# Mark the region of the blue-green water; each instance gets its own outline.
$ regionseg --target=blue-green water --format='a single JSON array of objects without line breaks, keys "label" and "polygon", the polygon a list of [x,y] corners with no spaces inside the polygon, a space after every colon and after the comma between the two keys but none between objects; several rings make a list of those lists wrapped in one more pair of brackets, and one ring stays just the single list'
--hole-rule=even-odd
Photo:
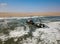
[{"label": "blue-green water", "polygon": [[[10,17],[6,18],[8,17],[2,18],[0,20],[0,44],[58,44],[59,41],[60,43],[60,16],[33,16],[31,17]],[[30,19],[33,20],[34,23],[39,22],[45,23],[49,28],[36,28],[36,27],[32,25],[29,25],[25,22]]]}]

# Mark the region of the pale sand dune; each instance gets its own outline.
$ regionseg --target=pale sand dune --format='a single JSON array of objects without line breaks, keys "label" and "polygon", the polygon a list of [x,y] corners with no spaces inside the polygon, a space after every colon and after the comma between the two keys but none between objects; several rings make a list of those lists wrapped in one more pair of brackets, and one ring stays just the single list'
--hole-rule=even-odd
[{"label": "pale sand dune", "polygon": [[60,12],[39,12],[27,13],[12,13],[4,12],[0,12],[0,17],[18,17],[29,16],[60,16]]}]

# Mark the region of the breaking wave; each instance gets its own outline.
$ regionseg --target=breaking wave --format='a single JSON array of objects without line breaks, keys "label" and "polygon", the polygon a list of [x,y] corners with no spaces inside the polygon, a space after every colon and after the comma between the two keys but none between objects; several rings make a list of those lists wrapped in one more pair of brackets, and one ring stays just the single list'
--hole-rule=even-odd
[{"label": "breaking wave", "polygon": [[[0,18],[1,23],[0,21],[0,44],[60,44],[60,20],[58,16],[58,18],[56,17],[32,17],[33,20],[36,20],[34,22],[38,21],[38,19],[42,19],[42,22],[48,27],[42,28],[38,28],[34,26],[29,25],[25,23],[27,19],[32,18],[30,17],[27,18],[26,16],[24,19],[20,18],[16,17],[18,18],[14,18],[10,19],[11,18],[7,19],[9,18],[3,19],[5,18],[1,19]],[[4,20],[4,22],[1,21]],[[25,18],[26,18],[26,19],[25,20]],[[51,20],[51,18],[52,18],[52,19]],[[17,24],[17,22],[18,22],[18,23]]]}]

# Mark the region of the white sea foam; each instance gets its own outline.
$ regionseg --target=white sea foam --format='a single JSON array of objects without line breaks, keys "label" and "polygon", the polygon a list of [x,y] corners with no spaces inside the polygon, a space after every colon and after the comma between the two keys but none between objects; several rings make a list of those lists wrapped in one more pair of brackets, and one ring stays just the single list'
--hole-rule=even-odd
[{"label": "white sea foam", "polygon": [[[56,44],[57,44],[57,40],[60,40],[60,22],[51,22],[47,23],[43,23],[49,27],[50,28],[37,28],[33,33],[32,31],[33,39],[32,40],[29,38],[28,37],[26,41],[27,41],[29,42],[25,44],[28,44],[36,44],[38,39],[38,38],[44,41],[44,42],[50,44],[48,43],[52,44],[54,42]],[[25,31],[24,28],[25,27],[19,27],[15,28],[15,30],[9,32],[9,36],[3,35],[0,36],[0,38],[3,42],[4,41],[9,38],[15,37],[19,37],[25,35],[26,33],[27,35],[29,31],[29,27],[27,26]],[[24,42],[23,44],[24,44],[26,43]],[[36,40],[36,38],[37,38],[37,39]],[[17,40],[17,39],[16,38],[16,40]],[[33,43],[31,43],[31,42],[32,42]]]},{"label": "white sea foam", "polygon": [[[40,36],[41,31],[43,34],[41,34],[41,39],[44,40],[45,42],[50,41],[52,43],[52,42],[55,42],[56,44],[58,43],[55,41],[60,40],[60,31],[59,31],[60,30],[60,27],[59,27],[60,25],[59,24],[60,24],[60,22],[51,22],[51,23],[48,23],[49,28],[39,28],[39,29],[36,29],[36,31],[35,32],[33,32],[33,35],[36,37],[37,36],[37,37]],[[58,29],[59,29],[59,30]],[[39,32],[40,32],[40,33]]]}]

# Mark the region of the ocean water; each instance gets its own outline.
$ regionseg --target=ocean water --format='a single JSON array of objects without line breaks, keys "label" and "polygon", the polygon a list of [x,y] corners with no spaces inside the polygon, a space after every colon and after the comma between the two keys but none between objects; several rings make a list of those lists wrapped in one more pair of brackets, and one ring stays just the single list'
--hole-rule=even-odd
[{"label": "ocean water", "polygon": [[[34,16],[30,17],[6,17],[0,18],[0,44],[60,44],[60,16]],[[30,19],[31,19],[32,19],[34,23],[40,23],[40,22],[44,24],[46,26],[43,28],[39,28],[33,25],[30,25],[25,22]]]}]

